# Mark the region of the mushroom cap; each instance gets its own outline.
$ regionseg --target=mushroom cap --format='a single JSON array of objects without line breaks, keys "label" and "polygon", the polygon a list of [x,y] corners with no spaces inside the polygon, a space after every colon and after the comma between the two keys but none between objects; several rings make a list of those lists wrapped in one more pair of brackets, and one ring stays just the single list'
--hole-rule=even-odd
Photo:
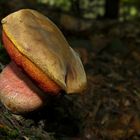
[{"label": "mushroom cap", "polygon": [[46,17],[38,12],[34,10],[28,9],[23,9],[9,15],[2,20],[3,29],[6,34],[17,48],[21,54],[22,53],[25,56],[39,68],[45,73],[68,93],[75,93],[83,91],[85,89],[87,81],[85,72],[81,61],[79,56],[70,46],[61,32],[53,22],[51,21]]},{"label": "mushroom cap", "polygon": [[12,60],[19,66],[29,75],[31,79],[35,81],[36,83],[44,92],[49,93],[55,95],[59,94],[61,89],[61,87],[56,83],[47,75],[41,70],[33,63],[26,57],[18,51],[18,50],[15,46],[3,31],[2,34],[3,43],[5,48],[9,54]]}]

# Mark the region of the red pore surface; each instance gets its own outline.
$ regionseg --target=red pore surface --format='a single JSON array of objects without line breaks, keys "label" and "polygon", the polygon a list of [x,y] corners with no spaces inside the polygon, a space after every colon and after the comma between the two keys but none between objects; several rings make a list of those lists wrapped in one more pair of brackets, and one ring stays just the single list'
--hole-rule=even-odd
[{"label": "red pore surface", "polygon": [[23,113],[27,112],[32,111],[40,107],[44,104],[45,97],[41,90],[36,87],[33,82],[29,79],[27,75],[23,73],[23,71],[13,62],[11,62],[2,72],[0,75],[0,99],[5,106],[14,113]]}]

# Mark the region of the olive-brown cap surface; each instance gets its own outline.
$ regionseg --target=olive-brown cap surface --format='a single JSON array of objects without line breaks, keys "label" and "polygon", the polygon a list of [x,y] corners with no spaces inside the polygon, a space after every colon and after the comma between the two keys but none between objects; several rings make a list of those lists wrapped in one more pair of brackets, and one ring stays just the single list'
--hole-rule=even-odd
[{"label": "olive-brown cap surface", "polygon": [[21,53],[24,55],[52,79],[53,80],[59,85],[68,93],[73,93],[80,92],[84,89],[85,89],[87,81],[85,72],[81,61],[79,56],[69,45],[65,38],[61,32],[54,23],[53,23],[46,17],[38,12],[34,10],[28,9],[23,9],[9,15],[2,20],[3,29],[6,34]]}]

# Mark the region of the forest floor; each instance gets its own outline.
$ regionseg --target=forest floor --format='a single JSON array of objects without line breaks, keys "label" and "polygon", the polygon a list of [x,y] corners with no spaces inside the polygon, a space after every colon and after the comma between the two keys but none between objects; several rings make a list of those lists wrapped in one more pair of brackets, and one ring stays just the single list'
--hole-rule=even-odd
[{"label": "forest floor", "polygon": [[[66,36],[70,44],[80,55],[84,65],[88,81],[87,89],[82,94],[70,95],[64,95],[57,97],[50,97],[47,101],[47,105],[43,108],[35,112],[32,112],[23,116],[13,114],[10,112],[0,103],[0,140],[123,140],[140,140],[140,26],[139,22],[112,23],[103,21],[91,27],[91,32],[83,32],[79,35],[74,33]],[[0,70],[2,70],[6,64],[10,61],[1,44],[0,49]]]}]

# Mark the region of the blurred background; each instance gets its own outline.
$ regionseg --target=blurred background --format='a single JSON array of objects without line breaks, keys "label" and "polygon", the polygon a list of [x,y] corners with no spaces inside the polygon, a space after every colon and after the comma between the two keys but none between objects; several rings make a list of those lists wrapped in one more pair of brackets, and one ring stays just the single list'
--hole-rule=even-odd
[{"label": "blurred background", "polygon": [[[46,107],[36,112],[21,117],[14,115],[6,110],[0,102],[0,139],[21,140],[82,140],[140,140],[140,0],[0,0],[0,20],[7,15],[22,8],[30,8],[39,11],[50,18],[60,29],[63,33],[71,46],[78,52],[81,58],[87,75],[88,83],[87,88],[82,95],[78,94],[75,95],[52,98],[49,102]],[[3,46],[2,40],[0,40],[0,72],[11,61]],[[2,30],[0,27],[0,36]]]},{"label": "blurred background", "polygon": [[1,0],[0,3],[1,8],[0,11],[1,16],[2,16],[10,12],[12,12],[21,8],[32,8],[45,11],[50,10],[51,10],[54,12],[58,12],[70,14],[77,17],[87,19],[113,19],[121,21],[139,19],[140,17],[140,11],[139,13],[140,1],[138,0],[132,0],[134,1],[128,0],[83,0],[23,0],[11,0],[13,1],[5,0]]}]

